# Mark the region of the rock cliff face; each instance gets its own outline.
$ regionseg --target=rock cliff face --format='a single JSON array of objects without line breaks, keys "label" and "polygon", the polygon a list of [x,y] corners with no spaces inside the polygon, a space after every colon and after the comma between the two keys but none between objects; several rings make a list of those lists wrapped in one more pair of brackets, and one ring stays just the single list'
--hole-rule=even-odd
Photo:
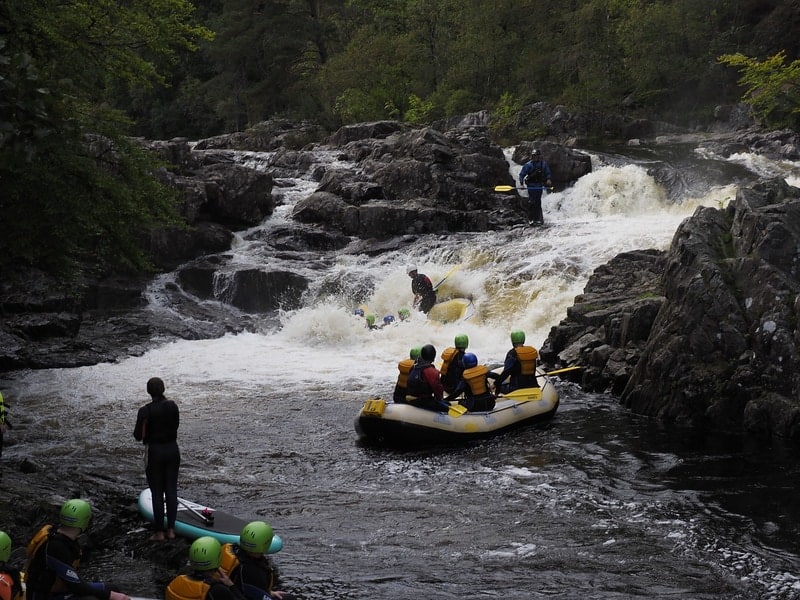
[{"label": "rock cliff face", "polygon": [[800,189],[788,186],[783,180],[772,180],[739,190],[735,199],[725,210],[702,208],[680,225],[667,254],[653,251],[620,255],[596,271],[564,321],[552,330],[542,349],[543,360],[556,364],[577,362],[586,366],[582,374],[573,376],[587,389],[612,391],[630,410],[669,422],[697,427],[800,439],[800,379],[797,346],[800,341]]}]

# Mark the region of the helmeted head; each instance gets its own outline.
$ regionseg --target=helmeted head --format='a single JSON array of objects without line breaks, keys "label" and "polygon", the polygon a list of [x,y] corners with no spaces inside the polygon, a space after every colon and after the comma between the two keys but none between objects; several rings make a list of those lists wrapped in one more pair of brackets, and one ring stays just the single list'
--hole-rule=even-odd
[{"label": "helmeted head", "polygon": [[254,521],[247,524],[241,531],[239,545],[242,549],[249,553],[262,554],[267,552],[273,539],[274,533],[272,527],[264,521]]},{"label": "helmeted head", "polygon": [[404,307],[404,308],[399,309],[398,314],[399,319],[402,321],[409,319],[411,314],[409,309]]},{"label": "helmeted head", "polygon": [[531,159],[534,160],[538,160],[541,156],[541,152],[537,149],[535,148],[531,150]]},{"label": "helmeted head", "polygon": [[409,353],[410,358],[415,360],[419,358],[421,354],[421,347],[417,346],[410,349],[410,355]]},{"label": "helmeted head", "polygon": [[416,274],[417,272],[417,267],[413,265],[411,265],[407,267],[407,274],[410,276],[412,276]]},{"label": "helmeted head", "polygon": [[365,318],[368,325],[371,326],[375,324],[375,315],[370,313],[371,314],[367,314]]},{"label": "helmeted head", "polygon": [[518,330],[513,330],[510,335],[511,341],[513,345],[524,344],[526,337],[524,331]]},{"label": "helmeted head", "polygon": [[83,531],[87,529],[92,515],[92,511],[89,503],[81,499],[71,499],[64,503],[60,511],[59,521],[61,526],[66,527],[72,527],[77,528]]},{"label": "helmeted head", "polygon": [[383,318],[383,322],[385,325],[389,325],[395,321],[395,317],[394,316],[390,314],[391,315],[385,315]]},{"label": "helmeted head", "polygon": [[0,564],[7,562],[10,558],[12,542],[8,534],[3,531],[0,531]]},{"label": "helmeted head", "polygon": [[148,394],[154,397],[163,396],[165,389],[164,381],[157,377],[153,377],[147,381],[147,390]]},{"label": "helmeted head", "polygon": [[463,350],[467,348],[469,344],[469,337],[465,334],[457,334],[454,339],[454,345],[456,349]]},{"label": "helmeted head", "polygon": [[465,368],[472,368],[478,366],[478,360],[477,356],[473,353],[465,353],[463,359],[463,363]]},{"label": "helmeted head", "polygon": [[221,563],[221,545],[219,541],[210,536],[204,536],[195,540],[191,545],[189,551],[189,561],[193,569],[197,571],[210,571],[218,569]]},{"label": "helmeted head", "polygon": [[435,360],[436,356],[436,351],[435,347],[431,344],[427,344],[422,347],[420,353],[420,357],[425,360],[431,362]]},{"label": "helmeted head", "polygon": [[364,310],[360,308],[356,308],[353,313],[354,315],[363,317],[364,315]]}]

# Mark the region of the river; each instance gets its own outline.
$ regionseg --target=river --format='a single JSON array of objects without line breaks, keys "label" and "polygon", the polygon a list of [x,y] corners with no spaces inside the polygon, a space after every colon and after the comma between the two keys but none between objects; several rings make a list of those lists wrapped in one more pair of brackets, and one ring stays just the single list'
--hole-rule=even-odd
[{"label": "river", "polygon": [[[402,250],[375,256],[349,251],[292,258],[292,268],[313,280],[302,308],[266,316],[258,331],[208,340],[167,342],[138,357],[89,367],[6,373],[0,385],[13,408],[14,425],[3,459],[9,462],[26,458],[79,473],[101,473],[135,498],[144,485],[140,449],[131,436],[137,408],[146,401],[145,381],[159,375],[182,410],[180,495],[250,518],[267,519],[284,540],[284,549],[272,557],[281,574],[281,587],[309,600],[332,599],[593,598],[800,599],[796,456],[790,449],[764,449],[734,436],[696,436],[662,427],[628,413],[611,395],[585,393],[571,383],[557,382],[562,404],[552,422],[463,446],[407,451],[362,446],[352,423],[365,398],[392,393],[398,361],[414,346],[432,342],[439,352],[463,331],[481,362],[499,363],[510,346],[508,332],[519,327],[537,347],[560,320],[594,269],[622,251],[668,247],[678,224],[700,205],[724,206],[736,193],[733,185],[712,185],[697,196],[670,197],[636,160],[614,165],[597,155],[594,171],[566,190],[544,196],[546,228],[412,238]],[[436,325],[414,310],[411,320],[370,332],[352,309],[363,301],[380,317],[410,305],[409,263],[437,281],[458,266],[440,287],[442,295],[472,296],[479,314],[466,323]],[[288,219],[292,205],[315,185],[300,178],[282,189],[282,206],[261,226],[239,234],[232,252],[240,265],[288,260],[261,241]],[[120,549],[100,561],[132,596],[163,597],[162,586]],[[756,174],[781,175],[797,186],[800,166],[740,154],[726,160],[697,154],[692,160],[699,164],[711,160]],[[165,301],[173,274],[156,277],[148,293],[152,311],[176,309]],[[249,153],[241,160],[262,169],[266,156]],[[335,153],[319,152],[320,164],[336,164]],[[235,315],[236,310],[219,301],[218,312]]]}]

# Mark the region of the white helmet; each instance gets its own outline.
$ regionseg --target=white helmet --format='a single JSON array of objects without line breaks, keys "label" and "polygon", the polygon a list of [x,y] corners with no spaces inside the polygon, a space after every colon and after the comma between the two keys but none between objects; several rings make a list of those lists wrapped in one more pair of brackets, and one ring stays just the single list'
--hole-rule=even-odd
[{"label": "white helmet", "polygon": [[413,265],[411,265],[407,267],[407,274],[410,274],[417,271],[417,267]]}]

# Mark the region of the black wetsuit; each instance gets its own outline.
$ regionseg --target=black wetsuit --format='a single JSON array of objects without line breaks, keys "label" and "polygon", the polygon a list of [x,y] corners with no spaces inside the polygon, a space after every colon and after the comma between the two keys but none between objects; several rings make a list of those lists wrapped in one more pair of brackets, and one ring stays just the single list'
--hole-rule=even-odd
[{"label": "black wetsuit", "polygon": [[152,498],[154,531],[164,531],[164,501],[166,504],[167,528],[174,528],[177,515],[178,494],[177,489],[178,474],[181,460],[177,439],[177,433],[179,425],[179,411],[176,403],[161,396],[139,409],[133,437],[147,445],[147,458],[146,475]]},{"label": "black wetsuit", "polygon": [[427,314],[436,302],[436,293],[430,280],[425,274],[417,273],[412,279],[412,292],[415,296],[419,296],[420,300],[418,306],[419,310]]}]

